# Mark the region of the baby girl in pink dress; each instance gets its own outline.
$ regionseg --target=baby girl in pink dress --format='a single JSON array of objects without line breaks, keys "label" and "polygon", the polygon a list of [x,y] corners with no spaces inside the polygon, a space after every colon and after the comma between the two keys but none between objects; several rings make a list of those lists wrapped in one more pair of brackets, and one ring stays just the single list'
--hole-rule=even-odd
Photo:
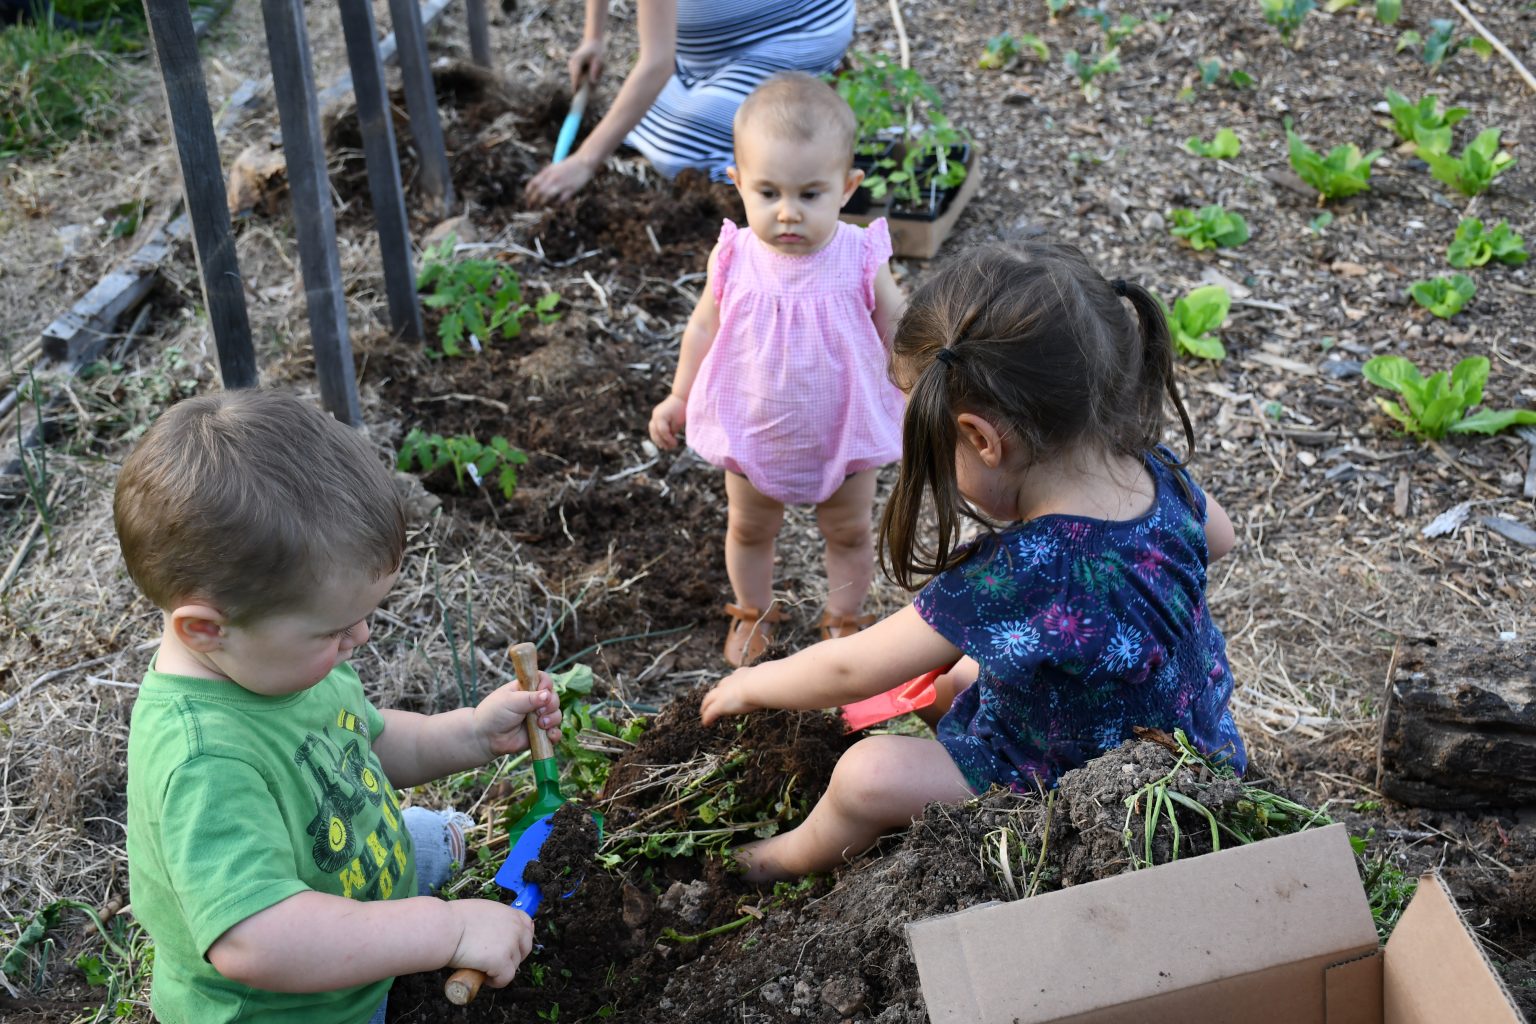
[{"label": "baby girl in pink dress", "polygon": [[773,607],[774,544],[787,503],[814,504],[826,547],[829,599],[820,623],[823,639],[854,633],[874,621],[861,610],[875,571],[871,516],[878,468],[900,458],[903,396],[887,377],[888,339],[904,302],[888,267],[892,247],[884,219],[862,229],[839,222],[839,212],[864,175],[851,167],[856,125],[852,111],[829,85],[810,75],[788,71],[769,78],[740,106],[734,123],[736,164],[729,172],[745,203],[749,231],[727,222],[709,259],[707,285],[685,329],[671,394],[653,410],[649,435],[662,448],[674,448],[685,429],[688,443],[703,459],[725,470],[728,511],[726,564],[735,599],[724,608],[732,620],[723,652],[731,665],[749,664],[762,655],[784,613]]}]

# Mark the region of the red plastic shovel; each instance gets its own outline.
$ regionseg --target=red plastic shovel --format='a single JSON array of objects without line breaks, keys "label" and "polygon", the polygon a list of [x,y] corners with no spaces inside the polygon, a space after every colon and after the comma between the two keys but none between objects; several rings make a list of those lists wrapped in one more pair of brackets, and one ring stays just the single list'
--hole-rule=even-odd
[{"label": "red plastic shovel", "polygon": [[936,700],[935,680],[954,666],[943,666],[917,677],[886,692],[842,707],[841,710],[845,719],[845,733],[851,733],[929,706]]}]

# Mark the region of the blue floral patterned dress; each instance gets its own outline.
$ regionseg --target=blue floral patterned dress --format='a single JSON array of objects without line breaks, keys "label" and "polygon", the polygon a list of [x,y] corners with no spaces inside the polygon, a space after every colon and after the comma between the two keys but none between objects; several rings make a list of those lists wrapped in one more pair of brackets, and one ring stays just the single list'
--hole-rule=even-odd
[{"label": "blue floral patterned dress", "polygon": [[1184,730],[1199,749],[1243,772],[1247,757],[1228,704],[1234,685],[1221,632],[1210,619],[1206,601],[1206,498],[1188,475],[1149,455],[1144,459],[1157,487],[1151,510],[1135,520],[1105,521],[1069,515],[1045,515],[977,540],[967,560],[930,580],[914,601],[923,620],[981,666],[976,683],[960,694],[938,726],[938,736],[976,792],[995,783],[1028,792],[1133,737],[1133,726]]}]

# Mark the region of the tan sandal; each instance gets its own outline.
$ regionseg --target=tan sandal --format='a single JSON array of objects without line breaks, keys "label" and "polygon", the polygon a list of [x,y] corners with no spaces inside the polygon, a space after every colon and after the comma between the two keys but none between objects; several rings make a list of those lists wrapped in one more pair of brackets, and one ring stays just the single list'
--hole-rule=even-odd
[{"label": "tan sandal", "polygon": [[727,663],[736,667],[749,666],[763,656],[773,639],[775,625],[786,620],[787,616],[781,610],[771,607],[766,613],[754,608],[728,603],[723,608],[724,613],[732,619],[724,644],[723,655]]},{"label": "tan sandal", "polygon": [[829,611],[823,613],[818,623],[821,639],[827,640],[851,635],[874,624],[878,620],[874,614],[836,616]]}]

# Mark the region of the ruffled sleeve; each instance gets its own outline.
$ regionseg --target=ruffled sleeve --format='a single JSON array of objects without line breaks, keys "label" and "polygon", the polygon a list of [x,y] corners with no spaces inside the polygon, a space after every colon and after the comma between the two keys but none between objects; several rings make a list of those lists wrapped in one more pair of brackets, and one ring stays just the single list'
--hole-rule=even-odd
[{"label": "ruffled sleeve", "polygon": [[721,303],[724,288],[735,253],[735,242],[740,229],[733,221],[727,219],[723,221],[718,241],[718,254],[712,280],[712,289],[717,305]]},{"label": "ruffled sleeve", "polygon": [[892,245],[887,221],[883,216],[872,221],[863,231],[862,289],[866,306],[869,311],[873,313],[875,306],[875,296],[874,283],[879,270],[888,263],[892,256]]}]

